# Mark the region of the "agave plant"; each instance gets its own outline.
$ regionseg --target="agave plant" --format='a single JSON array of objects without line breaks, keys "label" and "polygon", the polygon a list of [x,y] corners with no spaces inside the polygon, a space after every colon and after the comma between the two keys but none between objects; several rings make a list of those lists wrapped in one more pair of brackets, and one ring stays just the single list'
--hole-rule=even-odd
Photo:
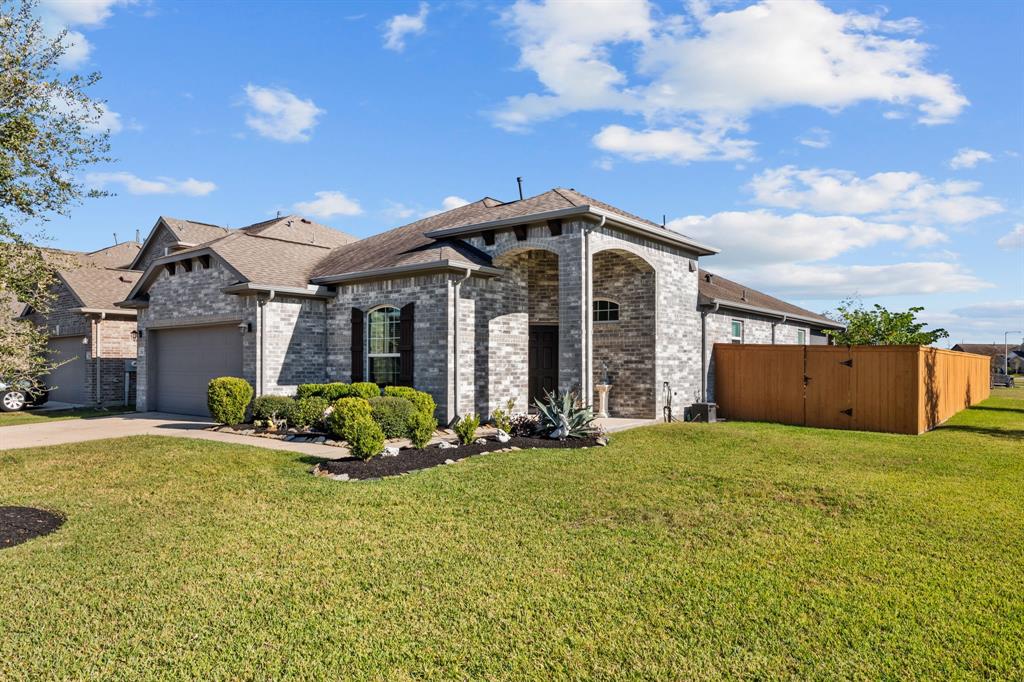
[{"label": "agave plant", "polygon": [[552,438],[563,440],[567,438],[580,438],[595,434],[596,429],[592,424],[595,418],[591,407],[584,404],[579,393],[574,391],[560,392],[546,392],[543,401],[534,401],[538,411],[541,432]]}]

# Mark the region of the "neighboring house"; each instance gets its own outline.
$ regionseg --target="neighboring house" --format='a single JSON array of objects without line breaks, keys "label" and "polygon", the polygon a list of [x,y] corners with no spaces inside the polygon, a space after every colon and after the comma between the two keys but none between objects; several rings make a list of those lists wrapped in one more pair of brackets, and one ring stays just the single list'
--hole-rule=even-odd
[{"label": "neighboring house", "polygon": [[1024,345],[1013,345],[1005,346],[1001,343],[991,344],[955,344],[951,350],[989,356],[991,360],[991,369],[993,373],[1002,373],[1004,369],[1004,353],[1008,352],[1008,358],[1006,365],[1011,373],[1024,373]]},{"label": "neighboring house", "polygon": [[19,315],[47,328],[50,359],[59,365],[45,380],[51,387],[50,400],[77,404],[110,405],[134,402],[134,360],[137,347],[132,335],[136,328],[134,311],[114,306],[129,293],[141,273],[126,269],[141,249],[137,242],[126,242],[90,253],[44,250],[45,256],[55,269],[55,281],[52,287],[53,300],[49,312],[44,315],[25,305]]},{"label": "neighboring house", "polygon": [[156,256],[120,307],[138,310],[139,408],[205,414],[206,383],[214,376],[235,375],[249,379],[258,394],[287,394],[304,382],[369,380],[382,384],[412,385],[433,394],[443,421],[471,411],[487,415],[511,398],[520,411],[546,390],[581,388],[585,396],[608,377],[611,416],[655,418],[671,395],[677,409],[703,397],[708,359],[702,364],[702,347],[732,339],[733,320],[741,322],[738,340],[753,342],[823,342],[822,329],[839,327],[828,319],[699,270],[698,259],[718,252],[683,235],[569,189],[556,189],[522,200],[505,203],[489,197],[359,241],[293,215],[230,232],[202,244]]}]

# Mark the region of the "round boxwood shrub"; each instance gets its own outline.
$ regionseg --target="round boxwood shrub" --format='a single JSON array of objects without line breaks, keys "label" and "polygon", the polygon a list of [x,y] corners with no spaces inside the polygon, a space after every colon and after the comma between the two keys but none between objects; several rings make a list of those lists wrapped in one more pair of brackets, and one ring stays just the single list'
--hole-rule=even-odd
[{"label": "round boxwood shrub", "polygon": [[403,398],[409,401],[415,406],[417,410],[433,418],[436,408],[436,403],[430,394],[407,386],[389,386],[384,389],[384,395]]},{"label": "round boxwood shrub", "polygon": [[220,377],[210,380],[208,387],[208,407],[211,417],[216,421],[223,424],[232,425],[238,424],[244,421],[246,410],[253,396],[253,387],[245,380],[238,377]]},{"label": "round boxwood shrub", "polygon": [[361,419],[372,421],[372,410],[368,401],[358,397],[346,397],[335,401],[327,421],[329,431],[341,440],[348,440],[350,426]]},{"label": "round boxwood shrub", "polygon": [[292,424],[298,428],[319,428],[323,425],[325,412],[326,412],[330,404],[327,399],[317,396],[312,396],[299,399],[296,401],[294,410],[292,414]]},{"label": "round boxwood shrub", "polygon": [[350,397],[356,395],[349,384],[338,382],[318,384],[302,384],[298,386],[296,396],[299,399],[310,397],[320,397],[325,399],[330,403],[344,397]]},{"label": "round boxwood shrub", "polygon": [[363,460],[367,460],[381,453],[384,446],[384,434],[379,425],[368,417],[358,417],[351,420],[346,426],[348,433],[345,439],[348,443],[351,454]]},{"label": "round boxwood shrub", "polygon": [[289,426],[295,426],[294,419],[294,413],[296,409],[296,402],[293,398],[285,396],[266,395],[257,397],[253,402],[252,411],[253,418],[257,420],[276,422],[282,420],[288,421]]},{"label": "round boxwood shrub", "polygon": [[366,400],[381,396],[381,389],[377,384],[370,382],[356,382],[349,385],[350,392],[348,395],[362,398]]},{"label": "round boxwood shrub", "polygon": [[412,442],[415,448],[424,448],[432,438],[436,428],[437,424],[436,420],[432,414],[429,415],[417,410],[409,419],[408,436]]},{"label": "round boxwood shrub", "polygon": [[418,411],[411,402],[403,398],[391,396],[380,396],[368,400],[372,410],[372,418],[381,428],[387,438],[399,438],[404,437],[408,434],[411,417]]}]

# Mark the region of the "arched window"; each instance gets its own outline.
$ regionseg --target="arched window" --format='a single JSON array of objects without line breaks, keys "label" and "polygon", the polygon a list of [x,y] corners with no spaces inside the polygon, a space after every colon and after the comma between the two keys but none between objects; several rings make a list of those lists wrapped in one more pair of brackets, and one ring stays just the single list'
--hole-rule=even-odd
[{"label": "arched window", "polygon": [[613,301],[604,299],[595,299],[593,305],[593,322],[614,322],[619,320],[619,304]]},{"label": "arched window", "polygon": [[394,385],[399,383],[401,359],[400,348],[400,310],[395,307],[380,307],[370,311],[367,316],[367,358],[368,380],[381,386]]}]

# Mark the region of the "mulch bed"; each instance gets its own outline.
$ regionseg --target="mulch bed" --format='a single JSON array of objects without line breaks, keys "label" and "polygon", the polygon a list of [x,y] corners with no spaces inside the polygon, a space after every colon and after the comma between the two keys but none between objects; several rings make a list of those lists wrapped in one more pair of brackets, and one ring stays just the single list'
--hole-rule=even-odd
[{"label": "mulch bed", "polygon": [[0,506],[0,549],[11,547],[27,541],[34,538],[46,535],[58,529],[65,521],[64,517],[49,511],[29,507],[11,506]]},{"label": "mulch bed", "polygon": [[353,457],[336,460],[324,461],[317,465],[321,472],[332,475],[347,475],[350,480],[361,480],[393,476],[444,464],[448,460],[457,460],[490,452],[515,448],[522,450],[534,448],[574,448],[593,447],[599,445],[597,437],[570,439],[563,441],[541,438],[515,437],[505,444],[493,440],[483,444],[462,445],[457,448],[440,448],[435,445],[421,449],[402,449],[397,456],[391,457],[378,456],[366,462]]}]

